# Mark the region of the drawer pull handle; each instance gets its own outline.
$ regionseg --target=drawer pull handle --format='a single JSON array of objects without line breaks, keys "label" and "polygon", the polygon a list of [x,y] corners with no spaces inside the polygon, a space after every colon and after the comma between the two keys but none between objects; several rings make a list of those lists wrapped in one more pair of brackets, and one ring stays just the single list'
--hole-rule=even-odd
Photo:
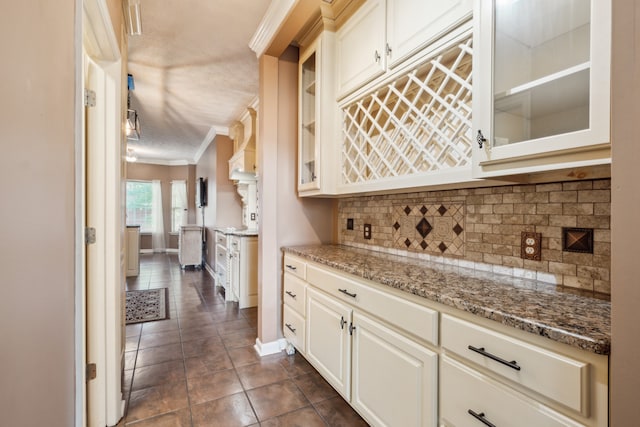
[{"label": "drawer pull handle", "polygon": [[468,345],[468,349],[491,359],[509,367],[520,372],[521,368],[516,361],[508,361],[492,354],[485,351],[484,347],[478,348]]},{"label": "drawer pull handle", "polygon": [[286,291],[286,294],[295,299],[297,295],[293,293],[290,291]]},{"label": "drawer pull handle", "polygon": [[468,412],[469,414],[484,424],[489,427],[497,427],[492,423],[485,418],[485,414],[483,412],[479,413],[477,413],[469,408]]},{"label": "drawer pull handle", "polygon": [[296,329],[291,326],[291,324],[285,324],[285,325],[291,332],[295,334]]},{"label": "drawer pull handle", "polygon": [[295,271],[298,269],[295,266],[291,265],[286,265],[287,268],[291,270]]},{"label": "drawer pull handle", "polygon": [[341,330],[345,329],[344,328],[344,325],[347,323],[344,318],[345,317],[341,316],[340,327],[341,325]]},{"label": "drawer pull handle", "polygon": [[348,292],[346,289],[338,289],[340,292],[344,294],[353,298],[357,298],[356,297],[357,294]]}]

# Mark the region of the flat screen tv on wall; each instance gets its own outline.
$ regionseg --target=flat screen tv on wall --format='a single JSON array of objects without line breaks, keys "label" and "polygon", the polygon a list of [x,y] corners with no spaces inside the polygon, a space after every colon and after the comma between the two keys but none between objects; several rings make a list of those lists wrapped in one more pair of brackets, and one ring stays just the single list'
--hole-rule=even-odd
[{"label": "flat screen tv on wall", "polygon": [[207,205],[207,182],[206,178],[200,177],[196,181],[196,206],[199,208],[203,207]]}]

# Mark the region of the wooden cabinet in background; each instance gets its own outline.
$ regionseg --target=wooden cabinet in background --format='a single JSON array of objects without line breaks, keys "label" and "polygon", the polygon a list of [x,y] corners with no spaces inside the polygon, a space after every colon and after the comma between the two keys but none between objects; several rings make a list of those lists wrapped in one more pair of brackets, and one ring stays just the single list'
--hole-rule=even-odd
[{"label": "wooden cabinet in background", "polygon": [[127,277],[134,276],[138,276],[139,272],[139,262],[140,240],[140,226],[127,226],[125,232],[125,257],[126,261],[125,265]]}]

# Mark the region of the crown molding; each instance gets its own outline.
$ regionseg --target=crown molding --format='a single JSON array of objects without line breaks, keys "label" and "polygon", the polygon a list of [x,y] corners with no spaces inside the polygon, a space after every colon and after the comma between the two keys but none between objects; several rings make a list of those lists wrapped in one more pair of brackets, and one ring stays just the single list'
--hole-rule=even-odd
[{"label": "crown molding", "polygon": [[297,0],[273,0],[270,4],[265,14],[249,44],[250,49],[255,52],[258,58],[262,56],[269,46],[280,28],[287,17],[296,5]]}]

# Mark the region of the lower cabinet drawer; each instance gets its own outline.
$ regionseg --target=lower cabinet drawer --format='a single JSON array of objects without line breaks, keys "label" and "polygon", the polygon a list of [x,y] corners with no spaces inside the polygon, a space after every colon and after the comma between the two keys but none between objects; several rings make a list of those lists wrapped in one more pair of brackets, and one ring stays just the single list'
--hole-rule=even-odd
[{"label": "lower cabinet drawer", "polygon": [[306,263],[301,259],[291,255],[285,253],[284,258],[284,262],[283,271],[288,272],[304,280],[305,280],[306,276]]},{"label": "lower cabinet drawer", "polygon": [[497,374],[585,415],[589,416],[588,393],[589,385],[589,364],[538,347],[497,332],[448,315],[442,315],[442,347],[448,352],[452,352]]},{"label": "lower cabinet drawer", "polygon": [[285,304],[283,307],[283,333],[285,338],[299,351],[304,354],[305,352],[305,319],[301,316],[289,306]]},{"label": "lower cabinet drawer", "polygon": [[305,316],[305,311],[306,283],[297,277],[285,271],[284,278],[284,291],[283,300],[285,304],[297,311],[300,315]]},{"label": "lower cabinet drawer", "polygon": [[489,426],[504,427],[508,426],[529,427],[559,427],[564,426],[578,427],[580,424],[514,391],[508,389],[490,378],[475,371],[451,359],[444,357],[441,360],[441,387],[440,391],[441,425],[450,427],[477,426]]}]

